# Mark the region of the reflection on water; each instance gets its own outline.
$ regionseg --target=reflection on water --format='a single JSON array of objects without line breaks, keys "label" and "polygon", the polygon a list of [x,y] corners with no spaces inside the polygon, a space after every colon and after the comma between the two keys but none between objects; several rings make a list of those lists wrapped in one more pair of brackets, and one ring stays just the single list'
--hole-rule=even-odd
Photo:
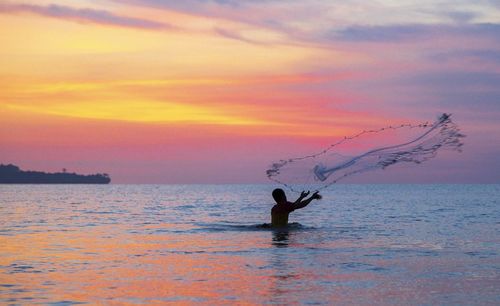
[{"label": "reflection on water", "polygon": [[[291,302],[292,298],[295,294],[292,291],[294,279],[298,277],[297,273],[287,253],[280,250],[275,250],[270,258],[270,266],[273,272],[271,277],[272,281],[272,285],[270,289],[270,299],[271,303],[284,304]],[[284,229],[277,229],[272,231],[272,245],[277,248],[287,248],[289,245],[289,240],[290,230]]]},{"label": "reflection on water", "polygon": [[168,302],[214,304],[338,304],[377,305],[465,304],[489,305],[498,303],[500,262],[498,231],[500,188],[494,185],[454,186],[366,186],[340,185],[325,194],[325,199],[291,215],[292,225],[286,229],[271,229],[261,225],[268,222],[272,203],[270,193],[274,186],[242,185],[220,186],[112,186],[0,186],[0,304],[35,304],[68,305],[81,303],[98,304],[163,304]]},{"label": "reflection on water", "polygon": [[289,243],[289,230],[285,229],[276,229],[278,230],[273,230],[273,240],[272,238],[273,243],[272,244],[277,247],[287,247]]}]

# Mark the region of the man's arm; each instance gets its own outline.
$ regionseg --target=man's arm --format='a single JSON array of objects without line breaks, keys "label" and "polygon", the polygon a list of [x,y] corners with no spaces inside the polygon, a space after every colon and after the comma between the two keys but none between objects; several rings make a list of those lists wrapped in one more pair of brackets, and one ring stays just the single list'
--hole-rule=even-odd
[{"label": "man's arm", "polygon": [[306,197],[309,193],[310,192],[302,192],[301,195],[298,200],[294,203],[293,204],[294,209],[299,209],[307,206],[312,200],[317,199],[321,199],[321,195],[319,195],[319,191],[316,191],[309,199],[303,200],[302,199]]},{"label": "man's arm", "polygon": [[304,198],[308,196],[310,192],[309,191],[305,192],[307,191],[302,191],[300,196],[299,197],[293,204],[294,206],[300,204],[300,203]]}]

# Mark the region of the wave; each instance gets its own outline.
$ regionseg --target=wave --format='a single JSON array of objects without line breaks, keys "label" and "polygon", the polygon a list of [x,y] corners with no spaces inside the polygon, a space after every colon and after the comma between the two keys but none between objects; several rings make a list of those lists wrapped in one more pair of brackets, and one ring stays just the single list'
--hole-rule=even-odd
[{"label": "wave", "polygon": [[201,226],[196,230],[199,231],[219,232],[228,231],[273,231],[296,230],[311,230],[316,228],[307,226],[301,224],[297,222],[291,222],[286,227],[274,228],[270,223],[250,224],[216,223],[199,223],[196,225]]}]

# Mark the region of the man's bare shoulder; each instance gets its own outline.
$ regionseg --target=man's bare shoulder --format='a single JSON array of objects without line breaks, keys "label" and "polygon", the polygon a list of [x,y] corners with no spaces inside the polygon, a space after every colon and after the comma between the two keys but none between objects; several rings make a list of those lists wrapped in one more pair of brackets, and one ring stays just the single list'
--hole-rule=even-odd
[{"label": "man's bare shoulder", "polygon": [[272,207],[271,212],[274,213],[288,213],[294,210],[293,203],[288,202],[285,204],[277,204]]}]

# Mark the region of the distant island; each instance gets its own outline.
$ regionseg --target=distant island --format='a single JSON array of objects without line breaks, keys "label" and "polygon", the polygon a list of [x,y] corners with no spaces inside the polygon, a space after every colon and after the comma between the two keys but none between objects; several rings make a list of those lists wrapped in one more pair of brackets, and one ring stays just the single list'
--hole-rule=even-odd
[{"label": "distant island", "polygon": [[0,184],[108,184],[111,180],[108,174],[98,174],[84,175],[73,173],[67,173],[64,168],[62,172],[54,173],[49,173],[37,171],[23,171],[18,166],[11,164],[6,165],[0,164]]}]

